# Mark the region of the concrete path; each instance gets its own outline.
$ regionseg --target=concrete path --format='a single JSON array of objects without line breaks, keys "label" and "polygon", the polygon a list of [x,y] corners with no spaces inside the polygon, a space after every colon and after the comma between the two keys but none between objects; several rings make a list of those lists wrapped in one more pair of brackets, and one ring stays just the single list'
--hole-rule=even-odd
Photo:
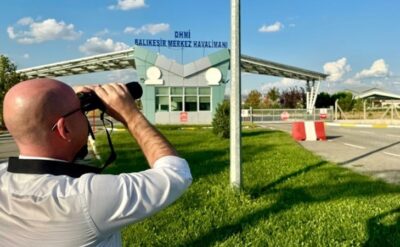
[{"label": "concrete path", "polygon": [[8,157],[13,156],[17,156],[18,154],[18,150],[16,145],[11,136],[7,133],[3,134],[0,134],[0,162],[6,161]]}]

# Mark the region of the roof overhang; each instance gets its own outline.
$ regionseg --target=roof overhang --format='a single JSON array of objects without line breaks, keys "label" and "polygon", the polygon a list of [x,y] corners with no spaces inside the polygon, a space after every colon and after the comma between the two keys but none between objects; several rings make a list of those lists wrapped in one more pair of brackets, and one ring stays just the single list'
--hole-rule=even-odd
[{"label": "roof overhang", "polygon": [[241,55],[241,68],[246,72],[267,75],[281,77],[289,78],[308,81],[318,81],[325,80],[328,75],[321,73],[308,70],[292,66],[282,64],[261,59],[260,59],[245,55]]},{"label": "roof overhang", "polygon": [[72,60],[55,63],[34,67],[23,69],[16,71],[19,73],[24,74],[30,79],[34,78],[51,77],[56,77],[74,75],[85,74],[89,73],[107,71],[123,69],[130,68],[135,68],[133,56],[134,48],[126,50],[108,53]]},{"label": "roof overhang", "polygon": [[[28,79],[47,77],[57,77],[82,74],[131,68],[136,69],[134,58],[135,48],[131,48],[126,50],[108,53],[72,60],[55,63],[34,67],[19,70],[16,72],[27,75]],[[324,80],[328,75],[300,68],[251,57],[246,55],[241,55],[241,65],[242,71],[252,73],[266,75],[289,78],[308,81],[317,81]]]},{"label": "roof overhang", "polygon": [[367,98],[384,99],[400,99],[400,95],[395,94],[387,92],[377,89],[372,89],[374,90],[369,90],[356,96],[355,98],[358,98],[362,99]]}]

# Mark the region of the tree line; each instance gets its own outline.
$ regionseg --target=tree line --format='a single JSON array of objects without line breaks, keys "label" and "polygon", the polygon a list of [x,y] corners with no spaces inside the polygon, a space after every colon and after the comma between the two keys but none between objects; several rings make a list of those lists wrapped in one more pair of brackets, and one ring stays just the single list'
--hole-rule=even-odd
[{"label": "tree line", "polygon": [[[257,90],[252,90],[247,96],[244,101],[244,108],[263,109],[268,108],[266,109],[283,108],[304,109],[306,106],[306,93],[304,88],[300,87],[292,87],[285,89],[281,90],[275,87],[271,87],[265,94],[263,94]],[[354,99],[352,92],[341,91],[333,94],[322,92],[317,95],[315,106],[317,108],[328,108],[334,105],[336,100],[340,100],[338,102],[343,111],[350,111],[354,109],[361,110],[362,108],[362,101],[359,99]]]}]

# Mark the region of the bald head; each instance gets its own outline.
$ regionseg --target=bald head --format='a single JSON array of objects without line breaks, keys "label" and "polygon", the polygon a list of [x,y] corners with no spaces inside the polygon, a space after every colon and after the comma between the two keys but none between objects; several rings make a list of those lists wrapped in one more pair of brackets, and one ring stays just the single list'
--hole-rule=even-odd
[{"label": "bald head", "polygon": [[29,143],[33,145],[36,144],[46,145],[46,141],[51,131],[51,127],[60,116],[73,108],[79,107],[79,101],[76,97],[74,92],[71,87],[59,81],[45,78],[25,81],[18,84],[11,88],[7,93],[4,100],[3,109],[5,124],[17,143],[25,144]]}]

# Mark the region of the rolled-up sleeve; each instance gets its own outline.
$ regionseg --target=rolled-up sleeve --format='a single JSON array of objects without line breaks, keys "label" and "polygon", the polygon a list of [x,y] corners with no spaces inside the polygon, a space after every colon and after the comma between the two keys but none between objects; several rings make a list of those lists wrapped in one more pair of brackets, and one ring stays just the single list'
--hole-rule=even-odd
[{"label": "rolled-up sleeve", "polygon": [[84,203],[87,207],[88,214],[98,231],[102,234],[111,233],[127,225],[138,221],[155,213],[169,205],[181,196],[191,183],[192,179],[189,167],[185,160],[175,156],[165,156],[156,161],[153,168],[141,172],[133,173],[126,173],[118,175],[99,175],[89,174],[82,176],[79,186],[83,193],[84,197]]}]

